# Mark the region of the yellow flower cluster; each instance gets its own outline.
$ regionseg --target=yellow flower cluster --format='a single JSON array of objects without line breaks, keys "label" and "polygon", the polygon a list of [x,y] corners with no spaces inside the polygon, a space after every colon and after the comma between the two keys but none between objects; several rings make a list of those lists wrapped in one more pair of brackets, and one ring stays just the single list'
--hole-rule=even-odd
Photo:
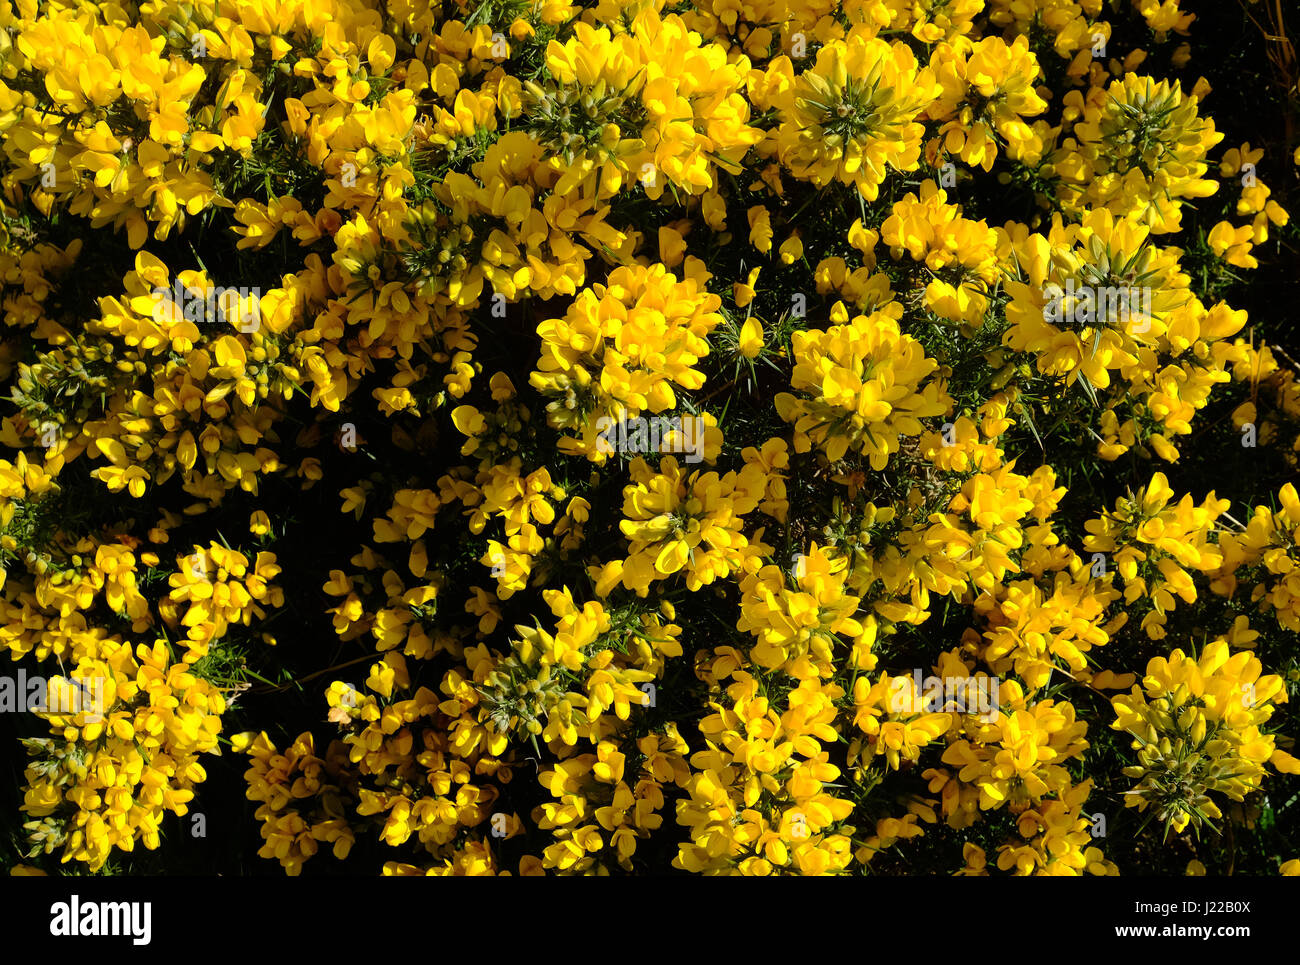
[{"label": "yellow flower cluster", "polygon": [[832,462],[838,462],[851,450],[867,455],[872,470],[884,470],[892,454],[899,451],[902,437],[921,435],[921,418],[945,415],[951,404],[940,380],[931,378],[939,364],[927,356],[922,345],[900,329],[894,313],[884,310],[851,318],[841,302],[831,310],[831,327],[794,333],[791,350],[796,361],[789,385],[809,398],[781,392],[774,401],[782,419],[794,425],[795,452],[807,452],[816,444]]},{"label": "yellow flower cluster", "polygon": [[767,670],[782,670],[799,679],[833,673],[834,656],[832,650],[839,634],[855,640],[853,660],[866,670],[871,666],[869,650],[874,620],[865,626],[854,618],[861,601],[844,589],[848,570],[846,558],[832,558],[814,543],[807,554],[799,554],[791,568],[793,587],[787,586],[787,576],[777,565],[766,566],[741,580],[741,616],[736,628],[750,631],[758,640],[749,654],[755,663]]},{"label": "yellow flower cluster", "polygon": [[1178,832],[1190,824],[1200,825],[1223,816],[1209,793],[1218,792],[1237,802],[1260,785],[1267,760],[1290,772],[1300,771],[1300,762],[1274,747],[1274,737],[1261,734],[1260,727],[1287,698],[1281,679],[1275,675],[1261,675],[1261,662],[1247,651],[1229,655],[1229,643],[1220,637],[1206,647],[1197,661],[1176,648],[1168,658],[1156,657],[1149,662],[1141,686],[1111,700],[1117,717],[1111,727],[1131,733],[1139,764],[1124,770],[1127,776],[1141,780],[1128,794],[1126,805],[1144,811],[1149,809]]},{"label": "yellow flower cluster", "polygon": [[615,581],[645,597],[652,582],[683,572],[687,589],[694,590],[746,568],[762,546],[752,546],[742,531],[744,516],[755,511],[769,481],[759,464],[749,463],[741,470],[720,476],[715,472],[686,472],[674,456],[666,456],[657,474],[643,458],[635,459],[628,472],[633,483],[625,488],[621,529],[628,542],[627,559],[609,564],[602,574],[602,585],[609,586]]},{"label": "yellow flower cluster", "polygon": [[1243,576],[1250,574],[1260,581],[1251,588],[1250,599],[1264,612],[1271,612],[1280,625],[1293,632],[1300,632],[1300,498],[1293,483],[1287,483],[1278,493],[1279,509],[1257,505],[1243,531],[1222,533],[1217,544],[1223,561],[1210,587],[1215,591],[1231,597],[1237,589]]},{"label": "yellow flower cluster", "polygon": [[1077,188],[1068,194],[1070,204],[1080,207],[1110,210],[1114,214],[1132,215],[1156,232],[1172,232],[1180,228],[1182,199],[1207,197],[1217,191],[1217,183],[1203,178],[1209,166],[1204,161],[1205,153],[1222,140],[1212,121],[1199,118],[1197,91],[1185,95],[1178,84],[1128,73],[1105,89],[1095,88],[1078,108],[1080,116],[1066,145],[1077,150],[1084,167],[1077,172]]},{"label": "yellow flower cluster", "polygon": [[[334,783],[340,776],[341,742],[332,742],[327,758],[323,760],[315,755],[311,734],[303,734],[282,754],[264,733],[237,735],[232,743],[235,750],[249,754],[252,765],[246,773],[249,800],[262,802],[254,815],[263,822],[261,835],[265,843],[258,853],[260,857],[277,859],[288,875],[300,874],[304,862],[316,853],[320,843],[331,843],[335,858],[345,858],[355,840],[345,814],[346,790]],[[309,805],[306,815],[298,805],[305,800]]]},{"label": "yellow flower cluster", "polygon": [[[455,0],[205,0],[138,3],[0,1],[0,383],[0,657],[0,709],[36,716],[22,790],[27,859],[131,871],[184,818],[254,802],[262,857],[294,876],[326,869],[397,875],[850,874],[942,874],[1103,875],[1147,869],[1150,839],[1104,835],[1134,809],[1184,837],[1178,870],[1221,869],[1223,822],[1245,837],[1300,820],[1264,797],[1290,790],[1300,604],[1300,382],[1270,286],[1251,289],[1242,272],[1277,280],[1297,239],[1274,143],[1246,141],[1187,65],[1204,60],[1198,22],[1178,0],[695,0]],[[18,673],[47,678],[44,706],[12,700]],[[233,854],[252,828],[213,828]],[[1278,870],[1249,848],[1250,872]]]},{"label": "yellow flower cluster", "polygon": [[945,121],[939,132],[943,152],[970,165],[990,170],[1002,144],[1011,158],[1033,163],[1043,154],[1043,131],[1034,129],[1022,119],[1041,114],[1048,108],[1033,86],[1039,74],[1038,61],[1029,48],[1028,39],[1023,33],[1010,44],[998,37],[987,37],[972,45],[968,52],[957,45],[937,48],[937,76],[943,92],[928,112],[933,119]]},{"label": "yellow flower cluster", "polygon": [[864,198],[875,201],[889,168],[907,172],[918,167],[924,126],[916,119],[941,92],[931,67],[919,67],[914,51],[902,42],[887,43],[866,26],[854,26],[843,39],[823,45],[812,68],[795,74],[789,57],[778,57],[772,62],[753,94],[757,105],[777,111],[782,122],[760,149],[770,150],[795,177],[820,186],[836,181],[854,185]]},{"label": "yellow flower cluster", "polygon": [[562,438],[561,452],[583,454],[600,466],[607,455],[597,443],[602,417],[613,422],[674,408],[677,400],[675,389],[700,389],[705,377],[696,367],[709,352],[708,336],[722,320],[719,297],[703,289],[704,277],[678,279],[660,264],[647,269],[627,265],[610,272],[608,283],[580,291],[563,318],[551,319],[537,326],[543,350],[529,384],[548,399],[547,420],[552,427],[577,435]]},{"label": "yellow flower cluster", "polygon": [[[187,646],[196,658],[206,655],[212,641],[225,635],[231,623],[241,623],[247,627],[254,617],[261,621],[267,614],[258,603],[280,608],[284,599],[282,590],[269,583],[280,571],[273,553],[259,553],[253,566],[243,554],[229,550],[214,543],[205,549],[196,546],[194,553],[178,560],[178,571],[170,576],[168,581],[172,589],[166,600],[159,603],[159,613],[169,626],[179,625],[187,628]],[[182,616],[178,606],[183,603],[187,605]]]},{"label": "yellow flower cluster", "polygon": [[760,681],[737,665],[735,658],[724,655],[712,666],[715,674],[736,679],[726,690],[727,703],[710,703],[715,712],[698,724],[707,748],[690,757],[693,773],[685,788],[690,798],[680,802],[676,821],[689,829],[690,843],[682,845],[672,865],[685,870],[715,875],[734,867],[742,875],[767,875],[788,867],[806,875],[841,872],[852,858],[850,834],[855,830],[843,822],[852,812],[852,802],[828,793],[825,788],[841,775],[821,743],[836,739],[834,701],[842,694],[837,686],[823,687],[815,676],[803,680],[788,696],[783,713],[759,692]]},{"label": "yellow flower cluster", "polygon": [[1188,494],[1175,506],[1168,505],[1173,494],[1163,473],[1155,473],[1146,488],[1132,497],[1118,499],[1114,511],[1086,524],[1090,536],[1084,538],[1084,548],[1110,557],[1124,584],[1124,600],[1129,604],[1146,596],[1153,606],[1143,619],[1141,627],[1153,640],[1163,638],[1168,612],[1176,608],[1175,596],[1190,604],[1197,602],[1196,588],[1186,568],[1209,572],[1217,570],[1223,561],[1220,551],[1208,538],[1216,520],[1228,508],[1227,500],[1218,500],[1212,491],[1199,508]]},{"label": "yellow flower cluster", "polygon": [[982,320],[988,307],[987,292],[997,283],[997,234],[985,224],[961,218],[958,206],[946,204],[946,193],[927,180],[922,186],[920,199],[910,193],[894,205],[892,214],[881,226],[882,238],[897,259],[905,251],[913,259],[924,264],[935,277],[925,288],[925,306],[939,316],[955,323],[964,322],[976,324]]},{"label": "yellow flower cluster", "polygon": [[[45,713],[52,737],[27,741],[31,761],[24,774],[27,782],[22,809],[34,818],[24,826],[33,845],[46,854],[57,851],[62,862],[82,861],[93,871],[103,866],[115,848],[130,853],[138,842],[148,849],[158,849],[164,814],[186,815],[195,796],[194,788],[207,778],[201,755],[219,753],[217,739],[226,705],[220,692],[193,673],[189,664],[171,662],[164,641],[133,647],[121,640],[86,640],[74,652],[77,670],[64,680],[62,696],[52,680],[48,707],[75,709],[75,713]],[[75,700],[66,692],[75,686],[81,697]]]}]

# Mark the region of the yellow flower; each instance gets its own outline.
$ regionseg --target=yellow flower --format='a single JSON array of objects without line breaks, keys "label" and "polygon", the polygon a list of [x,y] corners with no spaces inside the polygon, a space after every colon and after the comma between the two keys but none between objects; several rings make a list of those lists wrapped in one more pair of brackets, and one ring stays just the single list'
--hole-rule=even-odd
[{"label": "yellow flower", "polygon": [[755,358],[762,350],[764,345],[763,328],[760,320],[752,316],[743,323],[739,338],[739,347],[742,355],[751,359]]},{"label": "yellow flower", "polygon": [[1111,727],[1133,734],[1138,764],[1124,769],[1125,775],[1141,780],[1126,796],[1126,807],[1153,808],[1156,817],[1177,832],[1223,816],[1210,794],[1220,793],[1237,802],[1259,786],[1265,772],[1263,765],[1274,753],[1274,737],[1261,734],[1260,727],[1287,696],[1282,680],[1277,675],[1261,675],[1261,662],[1246,650],[1230,656],[1226,642],[1220,639],[1206,646],[1199,660],[1189,659],[1181,649],[1149,661],[1141,687],[1134,686],[1130,694],[1111,698],[1117,718]]},{"label": "yellow flower", "polygon": [[[799,74],[775,99],[782,120],[773,137],[780,161],[798,178],[823,186],[834,181],[854,185],[866,200],[875,201],[889,165],[900,171],[916,170],[923,127],[916,119],[942,91],[929,67],[919,68],[913,51],[903,42],[887,43],[862,26],[854,26],[844,38],[828,42],[819,50],[814,67]],[[783,58],[776,58],[769,70],[782,69]]]},{"label": "yellow flower", "polygon": [[770,214],[767,208],[761,205],[753,205],[748,212],[748,219],[750,226],[750,232],[749,236],[750,244],[763,253],[770,251],[772,244],[773,232],[770,222]]},{"label": "yellow flower", "polygon": [[1201,177],[1207,172],[1206,153],[1223,139],[1211,120],[1198,117],[1199,98],[1183,93],[1179,84],[1127,73],[1108,87],[1104,96],[1091,99],[1073,133],[1088,171],[1068,197],[1072,205],[1099,205],[1119,217],[1132,215],[1156,233],[1177,231],[1181,223],[1181,198],[1204,198],[1216,192],[1218,183]]},{"label": "yellow flower", "polygon": [[998,138],[1006,143],[1009,157],[1031,163],[1038,160],[1043,150],[1042,136],[1022,119],[1043,113],[1048,107],[1033,87],[1039,73],[1038,61],[1029,48],[1028,36],[1021,34],[1010,44],[995,35],[976,42],[968,53],[956,45],[939,47],[935,55],[936,76],[943,89],[935,105],[927,111],[930,117],[944,122],[940,130],[942,150],[968,164],[990,170],[998,151]]},{"label": "yellow flower", "polygon": [[832,462],[840,460],[851,448],[868,456],[873,470],[883,470],[891,454],[899,450],[901,435],[919,435],[923,429],[919,419],[945,414],[951,403],[941,384],[928,378],[939,366],[912,337],[901,332],[894,317],[882,311],[849,319],[842,303],[836,305],[831,318],[844,321],[824,331],[800,331],[793,334],[793,349],[796,362],[790,385],[806,395],[804,399],[785,392],[776,396],[776,408],[782,419],[795,425],[795,451],[806,452],[816,443]]}]

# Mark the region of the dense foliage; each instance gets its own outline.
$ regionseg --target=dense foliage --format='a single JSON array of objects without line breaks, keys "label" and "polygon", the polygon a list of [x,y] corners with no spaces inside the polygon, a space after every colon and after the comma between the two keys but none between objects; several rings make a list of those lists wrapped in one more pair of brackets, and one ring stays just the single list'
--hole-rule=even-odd
[{"label": "dense foliage", "polygon": [[[1296,59],[1277,0],[1217,2],[1197,18],[1176,0],[586,0],[151,0],[139,2],[0,1],[0,380],[0,645],[9,687],[0,858],[13,873],[604,874],[937,874],[1300,873],[1296,691],[1300,678],[1300,373],[1287,349],[1296,299]],[[47,680],[37,707],[18,680]]]}]

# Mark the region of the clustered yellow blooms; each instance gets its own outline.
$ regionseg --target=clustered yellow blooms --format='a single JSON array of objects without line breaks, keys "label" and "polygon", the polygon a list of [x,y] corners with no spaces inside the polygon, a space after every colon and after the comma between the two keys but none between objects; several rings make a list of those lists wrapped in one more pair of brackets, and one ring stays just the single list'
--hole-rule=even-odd
[{"label": "clustered yellow blooms", "polygon": [[988,628],[982,636],[988,643],[982,655],[992,668],[1001,672],[1012,670],[1029,685],[1037,687],[1047,683],[1055,667],[1084,678],[1090,676],[1086,655],[1094,648],[1109,643],[1111,633],[1127,623],[1124,613],[1107,620],[1108,607],[1120,597],[1119,591],[1093,580],[1089,566],[1076,565],[1071,572],[1056,571],[1050,584],[1045,587],[1037,580],[1018,580],[1007,585],[995,603],[988,601]]},{"label": "clustered yellow blooms", "polygon": [[1229,367],[1250,357],[1255,351],[1242,340],[1228,341],[1246,325],[1246,314],[1220,302],[1207,308],[1190,290],[1188,276],[1179,268],[1179,250],[1153,246],[1150,229],[1136,219],[1116,217],[1101,207],[1086,213],[1077,225],[1055,220],[1047,237],[1018,229],[1000,234],[999,252],[1015,262],[1004,287],[1010,296],[1003,346],[1034,356],[1036,370],[1080,386],[1102,408],[1096,426],[1099,456],[1112,461],[1134,447],[1170,463],[1179,460],[1177,437],[1191,434],[1191,420],[1206,404],[1215,385],[1233,380]]},{"label": "clustered yellow blooms", "polygon": [[980,792],[979,805],[982,811],[1006,805],[1014,811],[1039,803],[1049,793],[1061,793],[1071,782],[1062,762],[1081,753],[1088,745],[1082,738],[1087,725],[1075,719],[1073,706],[1067,703],[1060,707],[1051,699],[1034,702],[1032,710],[1016,708],[1025,699],[1012,691],[1005,703],[1010,713],[1003,709],[991,733],[978,734],[978,740],[960,740],[950,745],[942,757],[943,763],[961,767],[957,779],[975,786]]},{"label": "clustered yellow blooms", "polygon": [[1002,29],[1011,28],[1016,35],[1029,35],[1031,28],[1035,26],[1044,31],[1056,56],[1068,61],[1067,75],[1073,78],[1082,78],[1088,75],[1094,59],[1092,55],[1096,37],[1109,42],[1112,32],[1111,24],[1097,18],[1102,12],[1102,4],[1096,0],[1037,0],[1027,3],[1016,0],[993,0],[987,6],[990,23]]},{"label": "clustered yellow blooms", "polygon": [[997,234],[983,222],[974,222],[961,217],[959,206],[945,204],[947,196],[932,180],[922,184],[920,199],[911,193],[895,204],[892,215],[881,225],[881,237],[898,259],[905,250],[914,260],[922,262],[935,278],[925,288],[925,306],[950,322],[979,324],[988,308],[988,293],[1000,278],[997,269]]},{"label": "clustered yellow blooms", "polygon": [[1110,560],[1123,581],[1125,603],[1130,604],[1143,597],[1150,599],[1151,607],[1140,624],[1151,639],[1163,639],[1167,614],[1175,608],[1175,596],[1190,604],[1197,602],[1196,588],[1186,568],[1214,573],[1222,563],[1221,551],[1208,540],[1215,523],[1231,503],[1217,499],[1212,491],[1198,507],[1188,493],[1176,506],[1169,505],[1173,493],[1164,474],[1156,472],[1145,489],[1131,497],[1118,499],[1115,510],[1085,524],[1090,534],[1082,541],[1086,552],[1098,552]]},{"label": "clustered yellow blooms", "polygon": [[1239,588],[1242,578],[1260,580],[1250,590],[1250,599],[1262,612],[1271,612],[1280,625],[1293,632],[1300,632],[1300,500],[1294,484],[1288,482],[1278,493],[1279,509],[1256,505],[1248,522],[1240,532],[1224,532],[1219,535],[1218,547],[1222,562],[1210,587],[1216,592],[1230,596]]},{"label": "clustered yellow blooms", "polygon": [[[224,636],[231,622],[249,626],[252,619],[262,620],[267,614],[258,603],[280,608],[284,601],[283,591],[269,582],[280,572],[273,553],[259,552],[253,564],[242,554],[213,543],[207,549],[196,547],[193,553],[178,560],[178,571],[168,578],[172,589],[166,601],[159,604],[159,612],[167,625],[186,627],[187,646],[196,658],[206,655],[213,640]],[[178,607],[181,603],[188,604],[181,616]]]},{"label": "clustered yellow blooms", "polygon": [[[1300,387],[1286,357],[1247,332],[1247,314],[1211,294],[1232,269],[1254,269],[1290,217],[1255,171],[1267,158],[1248,142],[1221,152],[1205,83],[1165,81],[1145,50],[1117,49],[1116,26],[1162,45],[1193,27],[1177,0],[851,0],[442,4],[319,0],[114,3],[1,1],[0,373],[12,406],[1,427],[0,651],[50,677],[54,698],[102,680],[103,706],[38,713],[50,736],[28,740],[23,805],[30,851],[99,871],[195,810],[221,741],[240,755],[266,858],[293,876],[332,860],[391,875],[614,874],[674,869],[712,875],[887,873],[927,834],[956,874],[1118,874],[1093,826],[1098,695],[1132,739],[1124,801],[1180,832],[1222,819],[1278,773],[1300,773],[1276,718],[1286,697],[1275,634],[1300,631],[1300,498],[1288,483],[1236,519],[1228,496],[1192,494],[1155,468],[1188,454],[1210,404],[1231,392],[1231,426],[1293,468],[1300,457]],[[264,717],[288,688],[254,672],[265,658],[320,706],[311,725]],[[1179,629],[1214,606],[1233,615],[1232,629],[1200,648]],[[1110,508],[1082,495],[1115,462],[1133,487]],[[1165,640],[1181,648],[1125,673],[1134,648]],[[985,175],[1038,211],[980,196]],[[1063,436],[1097,464],[1061,466]],[[669,429],[613,436],[610,428],[662,419]]]},{"label": "clustered yellow blooms", "polygon": [[951,404],[940,379],[932,378],[939,366],[913,337],[901,331],[895,314],[883,310],[850,318],[842,302],[835,304],[829,329],[795,332],[792,342],[795,363],[790,386],[809,397],[805,398],[781,392],[774,401],[781,418],[795,427],[794,442],[796,452],[808,452],[815,444],[834,463],[851,450],[867,455],[872,470],[882,470],[900,446],[901,437],[921,434],[921,418],[945,415]]},{"label": "clustered yellow blooms", "polygon": [[[246,773],[249,799],[261,802],[254,816],[262,821],[261,835],[265,843],[258,853],[260,857],[277,859],[288,875],[299,875],[305,861],[315,854],[320,842],[332,844],[335,858],[346,858],[355,838],[346,818],[347,789],[335,783],[341,776],[341,742],[332,742],[325,760],[315,756],[313,737],[305,733],[281,754],[265,733],[237,735],[232,744],[235,750],[249,754],[252,765]],[[304,801],[309,803],[305,811],[296,805]]]},{"label": "clustered yellow blooms", "polygon": [[1252,397],[1242,402],[1232,413],[1232,423],[1237,432],[1243,432],[1249,425],[1255,428],[1257,439],[1267,446],[1281,442],[1281,454],[1286,464],[1293,468],[1300,464],[1300,432],[1289,443],[1280,436],[1287,423],[1300,415],[1300,379],[1295,372],[1283,365],[1268,345],[1256,347],[1239,338],[1234,345],[1233,381],[1249,383]]},{"label": "clustered yellow blooms", "polygon": [[1141,780],[1127,793],[1126,806],[1146,811],[1149,807],[1157,818],[1176,831],[1223,817],[1211,794],[1219,793],[1236,802],[1258,787],[1265,773],[1263,763],[1270,761],[1291,773],[1300,771],[1300,762],[1274,747],[1275,738],[1259,729],[1288,697],[1282,680],[1276,675],[1261,675],[1261,662],[1246,650],[1230,655],[1228,642],[1220,637],[1205,647],[1198,660],[1178,649],[1149,661],[1141,687],[1134,685],[1130,694],[1111,698],[1117,720],[1110,726],[1133,735],[1138,764],[1124,770],[1127,776]]},{"label": "clustered yellow blooms", "polygon": [[620,867],[630,871],[639,840],[647,839],[663,825],[664,782],[685,783],[687,770],[681,754],[688,748],[670,723],[662,735],[648,735],[637,742],[636,749],[645,761],[636,775],[627,771],[627,757],[612,740],[603,740],[595,745],[595,753],[578,755],[558,764],[555,770],[542,772],[538,777],[555,800],[541,805],[540,829],[553,831],[556,842],[544,849],[538,873],[554,868],[567,873],[590,871],[596,866],[596,854],[609,848]]},{"label": "clustered yellow blooms", "polygon": [[[284,602],[281,590],[269,582],[280,572],[271,553],[259,553],[254,567],[244,555],[215,544],[178,563],[171,577],[173,596],[151,603],[142,591],[145,570],[160,566],[160,554],[140,550],[140,540],[121,533],[104,543],[90,537],[48,545],[39,555],[28,549],[27,579],[5,580],[5,628],[0,640],[14,662],[32,653],[42,662],[53,656],[61,672],[50,679],[43,712],[52,737],[26,741],[30,757],[23,808],[34,819],[25,826],[34,849],[99,870],[115,850],[158,849],[164,813],[187,814],[197,786],[207,779],[201,755],[219,753],[217,740],[226,703],[220,688],[195,672],[195,663],[224,638],[232,621],[248,626],[267,615],[255,600],[277,608]],[[15,463],[0,460],[0,520],[7,575],[23,531],[64,504],[55,478],[20,453]],[[94,614],[100,604],[134,635],[164,632],[152,645],[132,642],[106,630]],[[187,645],[177,653],[165,634],[180,626],[188,631]],[[177,519],[165,519],[149,533],[152,542],[162,544]],[[181,620],[175,602],[191,601]]]},{"label": "clustered yellow blooms", "polygon": [[912,48],[899,41],[890,44],[865,26],[854,26],[844,38],[823,45],[812,68],[796,74],[788,56],[774,59],[754,96],[758,105],[778,110],[782,123],[760,149],[773,152],[794,177],[822,186],[835,181],[854,185],[867,200],[875,200],[889,168],[904,172],[918,168],[924,126],[916,119],[941,91],[930,67],[919,67]]},{"label": "clustered yellow blooms", "polygon": [[602,416],[614,423],[674,408],[678,399],[674,387],[699,390],[705,378],[696,367],[709,352],[708,336],[721,321],[719,297],[704,289],[706,278],[698,275],[680,280],[659,265],[646,269],[636,266],[620,267],[611,272],[607,283],[579,292],[563,318],[550,319],[537,326],[543,350],[529,383],[549,400],[546,408],[549,425],[571,434],[562,437],[561,452],[582,454],[599,465],[608,457],[597,442]]},{"label": "clustered yellow blooms", "polygon": [[[1040,371],[1067,376],[1070,382],[1082,377],[1097,389],[1110,386],[1109,371],[1138,363],[1141,351],[1172,327],[1169,312],[1186,308],[1192,298],[1173,254],[1148,244],[1148,230],[1134,221],[1116,219],[1100,208],[1086,215],[1079,224],[1065,224],[1056,219],[1048,236],[1002,237],[1003,250],[1011,249],[1020,275],[1006,286],[1013,303],[1007,307],[1010,326],[1003,343],[1021,352],[1035,353]],[[1116,291],[1116,297],[1103,299],[1083,293],[1106,287]],[[1159,292],[1159,301],[1142,297],[1144,288]]]},{"label": "clustered yellow blooms", "polygon": [[856,710],[854,724],[866,737],[866,742],[856,736],[850,746],[849,757],[855,762],[883,755],[889,768],[898,771],[903,761],[916,762],[923,747],[947,733],[953,727],[953,716],[946,713],[926,711],[923,694],[918,692],[911,677],[892,677],[887,672],[873,682],[864,676],[855,681],[853,699]]},{"label": "clustered yellow blooms", "polygon": [[727,702],[710,703],[715,712],[699,723],[707,748],[689,758],[693,773],[685,788],[690,798],[679,801],[677,822],[689,829],[690,843],[681,845],[673,867],[709,874],[736,872],[743,875],[769,875],[790,867],[804,874],[824,874],[842,871],[853,857],[850,834],[855,830],[842,822],[853,812],[852,802],[829,793],[824,789],[841,775],[821,743],[836,739],[834,701],[843,693],[834,684],[824,688],[816,676],[804,679],[788,696],[788,708],[782,714],[759,691],[759,680],[739,667],[735,658],[723,655],[712,667],[719,677],[736,679],[726,690]]},{"label": "clustered yellow blooms", "polygon": [[1207,197],[1217,191],[1218,183],[1201,177],[1209,170],[1204,155],[1224,137],[1215,130],[1213,120],[1198,117],[1199,92],[1183,93],[1179,84],[1127,73],[1104,89],[1095,87],[1077,108],[1081,115],[1066,145],[1075,144],[1083,163],[1069,202],[1082,208],[1093,207],[1131,216],[1158,233],[1176,231],[1180,227],[1182,199]]},{"label": "clustered yellow blooms", "polygon": [[844,590],[848,570],[846,558],[833,558],[813,542],[807,554],[798,554],[790,571],[794,588],[788,587],[786,573],[773,564],[748,574],[741,582],[741,616],[736,628],[750,632],[758,639],[750,654],[755,663],[768,670],[784,670],[801,680],[816,674],[832,674],[834,661],[833,647],[839,634],[855,641],[853,656],[857,665],[867,668],[873,665],[868,656],[874,621],[865,626],[853,617],[861,600]]},{"label": "clustered yellow blooms", "polygon": [[[1035,874],[1061,876],[1078,875],[1085,872],[1095,875],[1118,875],[1118,870],[1114,863],[1106,860],[1101,849],[1094,845],[1089,816],[1081,810],[1092,789],[1091,782],[1084,782],[1063,793],[1060,798],[1047,801],[1035,808],[1023,811],[1017,820],[1017,831],[1027,841],[1022,844],[1000,846],[997,867],[1003,871],[1013,869],[1017,875]],[[976,846],[968,845],[973,852],[966,855],[968,864],[984,864],[983,851]]]},{"label": "clustered yellow blooms", "polygon": [[[19,69],[45,78],[42,88],[6,85],[0,92],[6,157],[18,168],[18,180],[40,184],[32,202],[48,213],[57,202],[95,226],[125,227],[130,247],[140,249],[154,223],[153,236],[159,240],[221,200],[201,162],[222,149],[250,155],[252,141],[263,129],[259,82],[246,67],[252,53],[247,33],[229,43],[214,32],[208,56],[227,65],[227,80],[215,102],[199,107],[194,101],[209,75],[203,66],[178,55],[177,43],[139,23],[101,22],[95,13],[56,6],[38,19],[36,4],[18,4],[23,26],[13,45]],[[144,134],[138,140],[115,133],[104,117],[110,105],[128,112]],[[71,117],[72,124],[49,124],[53,116]]]},{"label": "clustered yellow blooms", "polygon": [[[703,44],[676,14],[661,20],[652,14],[635,18],[630,29],[613,35],[608,28],[576,23],[574,37],[563,44],[553,40],[545,52],[551,77],[582,99],[581,111],[560,110],[558,119],[545,113],[556,97],[537,87],[530,119],[555,127],[559,147],[568,153],[587,150],[578,167],[565,172],[564,178],[573,184],[589,171],[598,172],[600,194],[616,192],[625,176],[640,179],[652,199],[673,185],[695,196],[716,186],[717,168],[736,175],[747,148],[761,139],[762,133],[748,125],[749,105],[741,93],[748,64],[746,57],[732,62],[719,44]],[[644,120],[629,144],[614,121],[623,102],[611,109],[610,99],[638,101]]]},{"label": "clustered yellow blooms", "polygon": [[1251,253],[1252,248],[1266,242],[1270,236],[1269,225],[1283,226],[1289,223],[1289,214],[1275,201],[1270,199],[1271,190],[1256,173],[1255,166],[1264,157],[1261,149],[1252,150],[1248,141],[1240,147],[1226,150],[1219,166],[1219,172],[1224,178],[1235,179],[1239,182],[1240,194],[1234,212],[1241,216],[1251,216],[1251,223],[1235,226],[1228,220],[1219,221],[1209,232],[1207,241],[1213,253],[1228,264],[1247,269],[1258,267],[1258,261]]},{"label": "clustered yellow blooms", "polygon": [[197,785],[207,778],[201,755],[220,753],[217,739],[226,705],[221,692],[193,673],[189,663],[170,661],[164,640],[148,645],[88,637],[73,650],[77,668],[64,682],[75,683],[84,695],[79,704],[50,694],[50,708],[73,709],[76,713],[45,713],[51,737],[26,741],[32,760],[25,771],[26,787],[22,809],[34,819],[23,826],[32,844],[45,853],[59,852],[61,862],[82,861],[93,871],[102,867],[114,849],[130,852],[138,842],[148,849],[158,849],[164,814],[187,815]]},{"label": "clustered yellow blooms", "polygon": [[605,586],[619,579],[624,587],[645,596],[652,582],[683,573],[687,589],[694,590],[746,568],[762,547],[752,546],[742,531],[744,516],[755,511],[769,481],[760,464],[750,463],[738,472],[687,472],[674,456],[666,456],[661,461],[657,474],[645,460],[638,457],[628,469],[632,484],[625,488],[621,530],[628,541],[628,555],[625,561],[614,561],[601,576]]},{"label": "clustered yellow blooms", "polygon": [[1027,36],[1021,34],[1010,44],[998,37],[987,37],[970,46],[969,52],[958,45],[937,47],[935,52],[936,76],[944,91],[927,113],[935,120],[943,120],[939,143],[944,154],[990,171],[1000,147],[1013,159],[1035,162],[1043,152],[1043,134],[1023,119],[1043,113],[1048,107],[1033,86],[1040,72],[1036,57],[1030,50]]},{"label": "clustered yellow blooms", "polygon": [[951,494],[944,511],[926,511],[921,493],[914,488],[901,514],[890,508],[871,511],[878,521],[897,526],[897,537],[885,545],[873,546],[871,537],[855,539],[858,562],[848,580],[854,591],[870,602],[875,613],[890,623],[923,624],[931,615],[932,593],[962,600],[968,592],[975,595],[974,605],[981,609],[1005,584],[1008,576],[1024,570],[1038,576],[1048,569],[1065,569],[1069,563],[1069,554],[1061,549],[1048,519],[1065,491],[1057,486],[1050,467],[1042,466],[1029,477],[1019,475],[1010,463],[991,473],[974,474]]}]

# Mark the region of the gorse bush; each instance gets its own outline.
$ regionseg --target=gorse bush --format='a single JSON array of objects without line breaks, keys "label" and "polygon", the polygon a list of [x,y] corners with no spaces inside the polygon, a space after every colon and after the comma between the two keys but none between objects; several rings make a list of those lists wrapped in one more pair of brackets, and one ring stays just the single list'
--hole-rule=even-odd
[{"label": "gorse bush", "polygon": [[1300,384],[1285,342],[1295,300],[1294,85],[1280,3],[1225,4],[1199,21],[1175,0],[876,0],[665,4],[662,0],[210,0],[113,3],[0,1],[0,102],[4,416],[0,428],[0,646],[7,654],[5,864],[16,873],[192,871],[389,874],[939,874],[1300,873],[1296,691],[1300,676]]}]

